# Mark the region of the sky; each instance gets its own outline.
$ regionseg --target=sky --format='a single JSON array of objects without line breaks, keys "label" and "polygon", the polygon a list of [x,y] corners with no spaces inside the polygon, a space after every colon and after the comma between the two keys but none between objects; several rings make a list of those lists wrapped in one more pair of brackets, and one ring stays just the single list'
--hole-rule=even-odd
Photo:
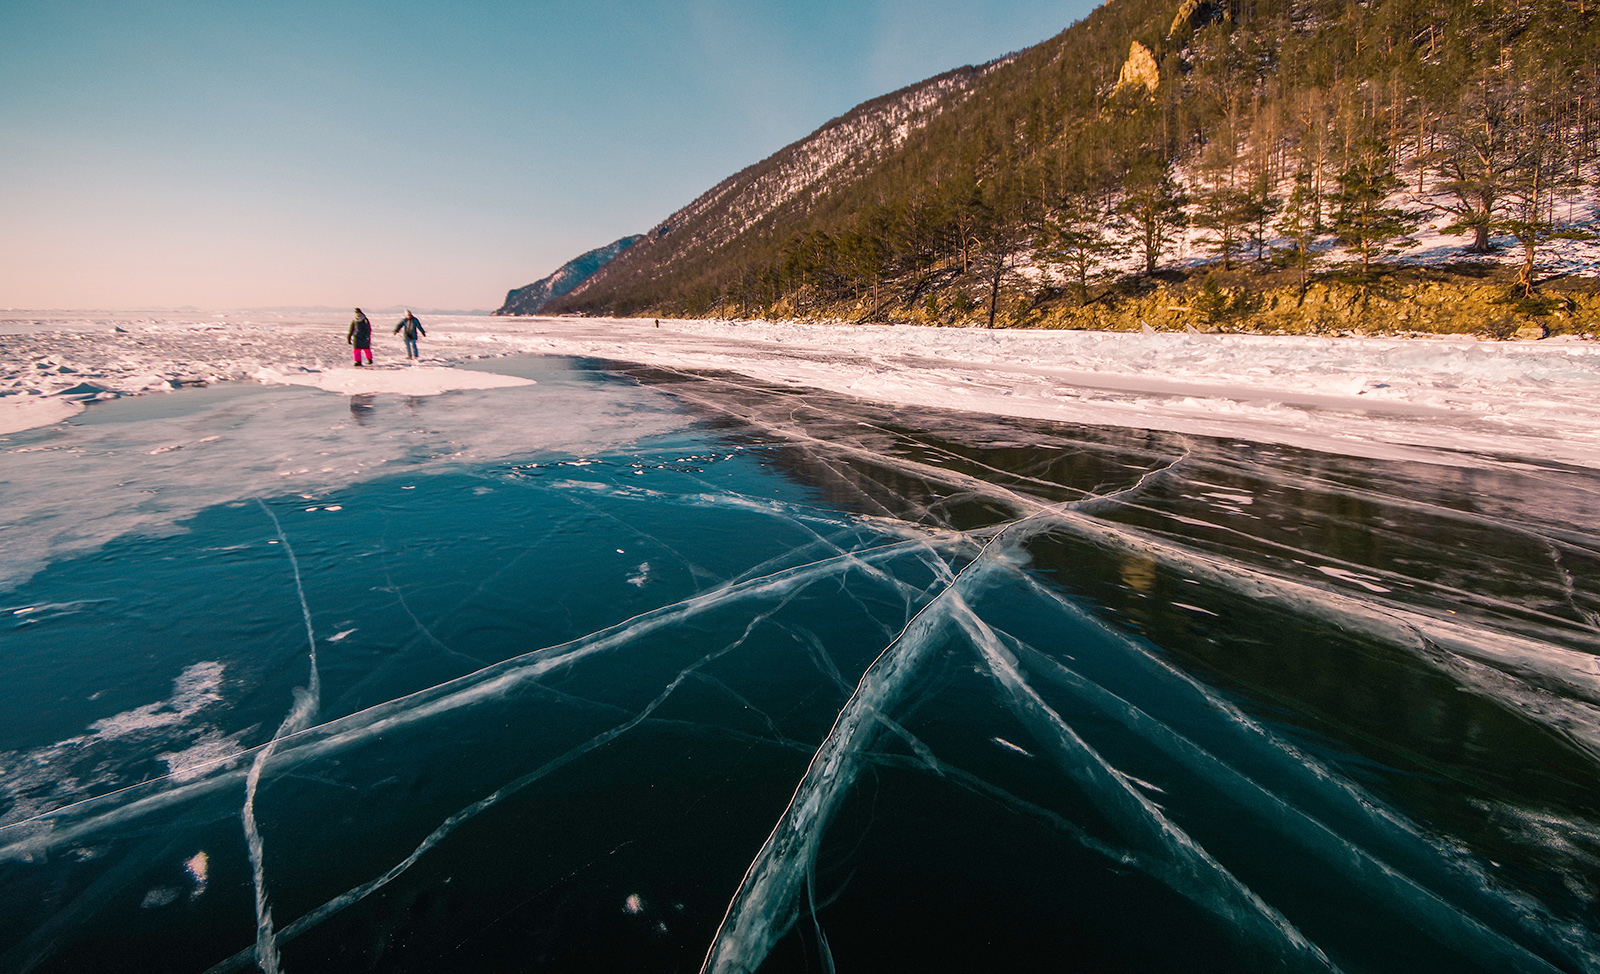
[{"label": "sky", "polygon": [[586,250],[647,229],[728,175],[808,134],[858,103],[963,64],[981,63],[1045,40],[1090,12],[1092,0],[629,0],[273,0],[0,0],[0,309],[337,307],[487,309]]}]

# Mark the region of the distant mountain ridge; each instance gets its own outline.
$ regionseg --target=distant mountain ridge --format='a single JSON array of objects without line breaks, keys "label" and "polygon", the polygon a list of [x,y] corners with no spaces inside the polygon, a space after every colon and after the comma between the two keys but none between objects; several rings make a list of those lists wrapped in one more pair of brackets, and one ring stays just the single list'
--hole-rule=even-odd
[{"label": "distant mountain ridge", "polygon": [[655,274],[670,267],[725,250],[749,233],[780,234],[797,219],[803,219],[826,197],[831,186],[856,181],[877,162],[899,149],[909,137],[950,105],[964,100],[976,80],[1003,60],[986,65],[961,67],[871,100],[830,121],[811,134],[731,176],[649,230],[627,258],[620,275],[599,271],[567,294],[605,293],[619,281]]},{"label": "distant mountain ridge", "polygon": [[551,302],[581,285],[595,273],[641,239],[643,235],[632,235],[587,252],[568,262],[551,274],[531,284],[509,291],[501,307],[493,315],[534,315],[539,313]]}]

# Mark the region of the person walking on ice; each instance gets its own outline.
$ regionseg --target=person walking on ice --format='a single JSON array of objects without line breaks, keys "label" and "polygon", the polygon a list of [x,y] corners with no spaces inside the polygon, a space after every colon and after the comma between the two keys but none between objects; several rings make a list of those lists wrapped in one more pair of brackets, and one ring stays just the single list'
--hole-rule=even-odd
[{"label": "person walking on ice", "polygon": [[373,358],[371,348],[371,337],[372,325],[366,316],[358,306],[355,310],[355,317],[350,326],[347,336],[347,343],[353,346],[354,365],[359,367],[363,364],[362,360],[364,352],[366,364],[373,364]]},{"label": "person walking on ice", "polygon": [[408,308],[405,316],[395,327],[394,332],[402,334],[407,353],[407,360],[420,358],[417,343],[418,335],[426,337],[426,333],[420,322]]}]

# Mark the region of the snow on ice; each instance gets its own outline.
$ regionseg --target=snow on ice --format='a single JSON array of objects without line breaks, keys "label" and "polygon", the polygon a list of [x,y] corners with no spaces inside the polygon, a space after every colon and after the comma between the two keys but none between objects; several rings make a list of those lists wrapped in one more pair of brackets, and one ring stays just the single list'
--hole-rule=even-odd
[{"label": "snow on ice", "polygon": [[898,404],[962,409],[1027,418],[1228,436],[1349,454],[1474,465],[1526,458],[1600,466],[1600,346],[1577,339],[1493,343],[1464,338],[1360,338],[926,328],[787,322],[667,321],[657,330],[649,320],[444,317],[430,320],[422,365],[408,366],[379,338],[378,369],[356,369],[345,363],[343,315],[220,314],[204,320],[34,315],[0,322],[0,434],[60,422],[94,401],[223,381],[303,384],[338,393],[426,395],[528,380],[448,367],[453,362],[527,352],[618,359],[669,368],[721,370]]}]

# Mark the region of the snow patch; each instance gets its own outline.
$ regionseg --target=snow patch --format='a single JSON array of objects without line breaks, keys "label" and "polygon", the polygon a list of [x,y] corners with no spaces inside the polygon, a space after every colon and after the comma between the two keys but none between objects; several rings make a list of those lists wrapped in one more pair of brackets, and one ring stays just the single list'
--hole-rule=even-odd
[{"label": "snow patch", "polygon": [[181,725],[202,709],[221,700],[220,689],[224,667],[221,662],[207,661],[188,666],[174,682],[174,693],[168,700],[150,704],[103,719],[90,725],[90,730],[103,739],[112,740],[145,731]]},{"label": "snow patch", "polygon": [[270,368],[259,369],[252,376],[261,382],[310,386],[342,394],[369,394],[436,395],[451,391],[516,387],[536,384],[534,380],[514,376],[441,367],[417,367],[392,368],[367,367],[329,370],[321,372],[283,372]]},{"label": "snow patch", "polygon": [[22,395],[0,396],[0,435],[17,432],[51,424],[67,419],[81,412],[84,407],[81,403],[65,398]]}]

